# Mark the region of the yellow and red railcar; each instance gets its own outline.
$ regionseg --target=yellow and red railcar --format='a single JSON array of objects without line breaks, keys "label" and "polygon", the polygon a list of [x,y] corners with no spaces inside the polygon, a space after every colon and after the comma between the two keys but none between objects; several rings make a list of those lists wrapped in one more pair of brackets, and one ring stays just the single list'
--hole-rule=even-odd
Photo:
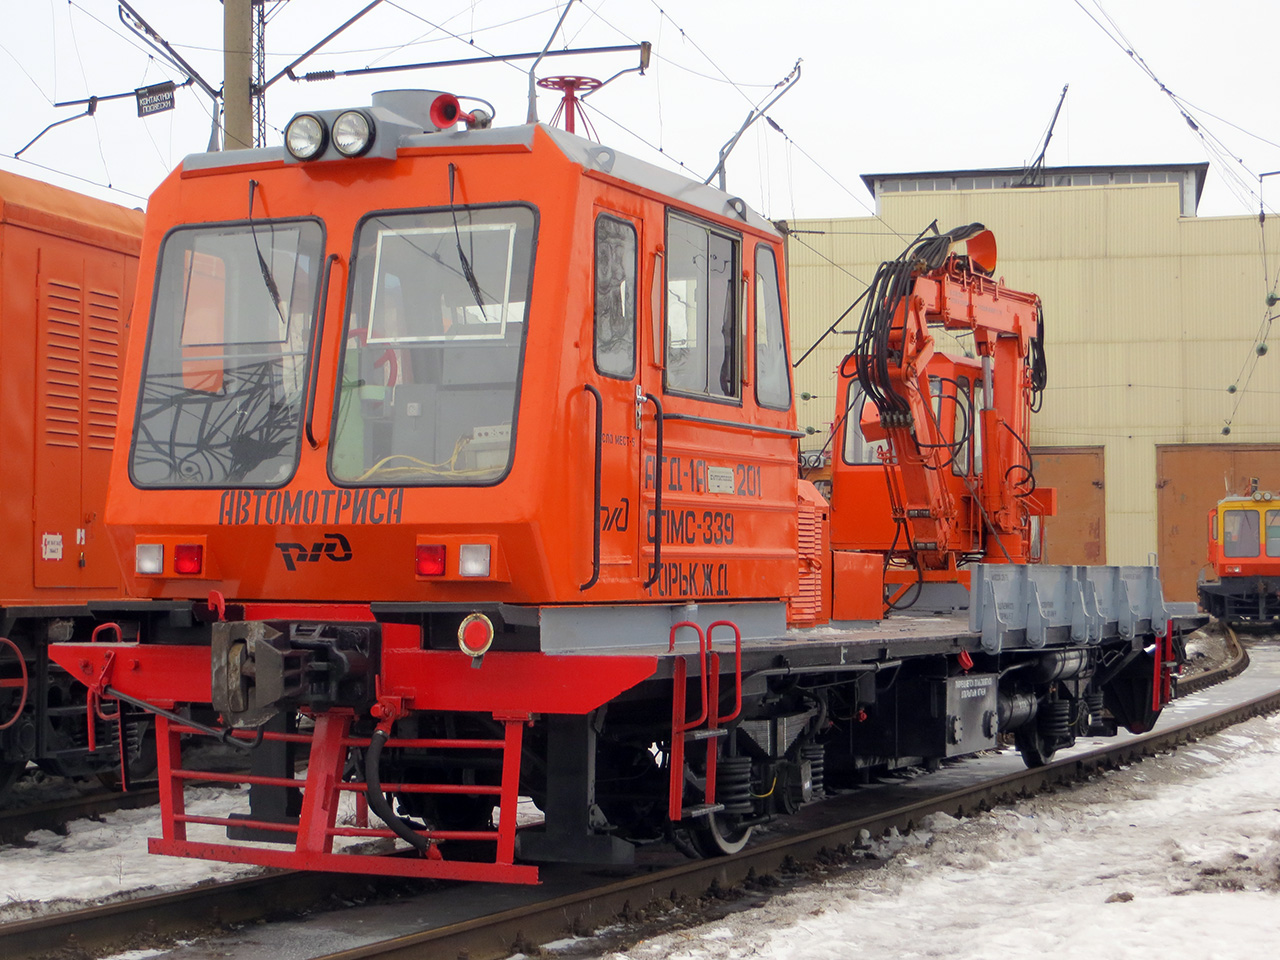
[{"label": "yellow and red railcar", "polygon": [[[298,114],[286,129],[286,147],[190,156],[151,197],[120,433],[109,482],[108,525],[141,603],[118,611],[110,642],[58,644],[56,654],[93,692],[157,712],[163,811],[157,852],[280,866],[532,882],[540,860],[628,861],[636,845],[671,836],[692,852],[727,853],[744,845],[753,826],[880,767],[990,748],[999,730],[1029,725],[1028,762],[1041,762],[1080,731],[1149,726],[1167,695],[1168,659],[1143,652],[1152,637],[1167,652],[1171,616],[1149,571],[991,573],[973,588],[986,614],[880,625],[882,553],[833,548],[826,501],[797,476],[798,448],[789,372],[783,236],[737,198],[546,125],[456,130],[453,98],[396,90],[366,107]],[[198,731],[254,748],[249,810],[210,819],[185,812],[180,736]],[[421,856],[392,858],[339,850],[347,838],[400,839]],[[546,820],[516,833],[518,796],[532,796]],[[489,844],[487,862],[447,856],[471,840]],[[212,705],[222,726],[197,723],[190,710]],[[295,774],[294,753],[309,747],[306,775]]]},{"label": "yellow and red railcar", "polygon": [[1213,577],[1198,584],[1199,604],[1212,616],[1231,622],[1274,621],[1280,618],[1280,501],[1272,492],[1254,489],[1248,496],[1229,496],[1220,501],[1208,513],[1208,561]]},{"label": "yellow and red railcar", "polygon": [[[33,759],[55,773],[76,775],[113,769],[107,752],[89,753],[91,736],[85,721],[83,688],[46,659],[47,641],[87,635],[94,625],[91,604],[125,596],[124,577],[105,529],[107,475],[115,439],[120,367],[126,339],[125,323],[132,300],[143,221],[142,213],[0,170],[0,410],[0,540],[6,547],[0,570],[0,785],[6,785]],[[96,721],[103,743],[112,742],[116,726]]]}]

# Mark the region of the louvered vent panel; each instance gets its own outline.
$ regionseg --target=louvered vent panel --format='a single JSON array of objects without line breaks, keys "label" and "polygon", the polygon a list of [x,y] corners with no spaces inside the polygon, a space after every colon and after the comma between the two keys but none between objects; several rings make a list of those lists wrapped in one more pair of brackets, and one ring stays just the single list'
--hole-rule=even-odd
[{"label": "louvered vent panel", "polygon": [[82,378],[81,346],[82,340],[82,290],[78,285],[50,279],[45,286],[44,308],[45,379],[44,414],[46,444],[57,447],[79,448],[81,444]]},{"label": "louvered vent panel", "polygon": [[86,355],[87,367],[86,397],[87,401],[86,444],[91,449],[110,450],[114,444],[119,397],[119,359],[121,296],[116,291],[91,290],[88,298]]},{"label": "louvered vent panel", "polygon": [[821,612],[822,569],[820,553],[822,548],[821,521],[817,510],[806,501],[799,504],[798,539],[800,570],[798,592],[789,602],[788,620],[793,623],[816,622]]}]

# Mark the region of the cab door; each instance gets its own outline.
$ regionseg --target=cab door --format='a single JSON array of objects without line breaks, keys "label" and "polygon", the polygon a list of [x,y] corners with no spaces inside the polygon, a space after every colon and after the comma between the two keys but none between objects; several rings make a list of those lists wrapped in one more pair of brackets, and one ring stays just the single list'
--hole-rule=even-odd
[{"label": "cab door", "polygon": [[640,363],[637,332],[640,269],[641,223],[635,218],[602,206],[595,207],[594,223],[592,366],[591,386],[599,393],[600,408],[599,459],[599,501],[596,525],[599,537],[599,566],[583,591],[585,599],[615,599],[633,594],[639,567],[638,537],[643,533],[640,510],[641,453],[636,401]]}]

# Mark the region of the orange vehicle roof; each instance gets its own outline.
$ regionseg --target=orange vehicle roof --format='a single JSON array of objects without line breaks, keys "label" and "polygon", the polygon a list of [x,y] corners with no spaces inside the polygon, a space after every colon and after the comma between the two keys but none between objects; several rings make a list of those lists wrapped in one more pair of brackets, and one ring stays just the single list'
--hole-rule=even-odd
[{"label": "orange vehicle roof", "polygon": [[90,243],[98,243],[138,255],[144,217],[143,212],[86,196],[64,188],[0,170],[0,224],[13,224],[31,227]]}]

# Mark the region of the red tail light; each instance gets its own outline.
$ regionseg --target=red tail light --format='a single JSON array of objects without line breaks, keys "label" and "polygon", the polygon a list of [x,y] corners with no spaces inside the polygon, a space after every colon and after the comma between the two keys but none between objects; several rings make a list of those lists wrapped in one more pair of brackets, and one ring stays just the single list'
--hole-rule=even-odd
[{"label": "red tail light", "polygon": [[203,546],[198,544],[179,544],[174,547],[174,572],[181,575],[199,575],[203,568]]},{"label": "red tail light", "polygon": [[495,633],[492,622],[484,614],[474,613],[463,619],[458,631],[459,646],[462,651],[473,657],[483,656],[487,651],[492,643]]},{"label": "red tail light", "polygon": [[430,545],[418,544],[416,548],[416,571],[418,576],[442,576],[445,572],[445,545]]}]

